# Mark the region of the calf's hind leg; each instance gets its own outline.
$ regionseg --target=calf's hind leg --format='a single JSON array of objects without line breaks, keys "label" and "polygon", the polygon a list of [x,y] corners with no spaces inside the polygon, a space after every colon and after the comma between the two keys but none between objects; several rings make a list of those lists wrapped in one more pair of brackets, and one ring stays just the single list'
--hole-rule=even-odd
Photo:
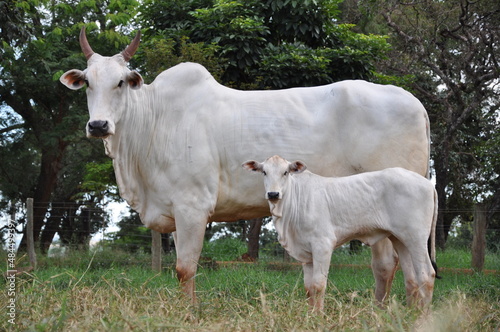
[{"label": "calf's hind leg", "polygon": [[400,260],[401,268],[403,272],[404,276],[407,303],[409,306],[413,306],[417,304],[419,300],[419,287],[418,282],[416,277],[410,252],[404,244],[400,240],[393,236],[390,237],[390,238],[396,251],[399,256]]},{"label": "calf's hind leg", "polygon": [[431,303],[433,292],[435,276],[435,271],[433,267],[427,250],[426,239],[419,240],[407,239],[404,243],[394,237],[390,237],[401,259],[401,264],[404,275],[406,287],[408,304],[412,306],[425,307]]},{"label": "calf's hind leg", "polygon": [[375,289],[375,297],[380,306],[388,298],[398,263],[398,256],[394,250],[392,243],[388,238],[384,238],[371,246],[372,254],[372,258],[371,265],[376,284]]}]

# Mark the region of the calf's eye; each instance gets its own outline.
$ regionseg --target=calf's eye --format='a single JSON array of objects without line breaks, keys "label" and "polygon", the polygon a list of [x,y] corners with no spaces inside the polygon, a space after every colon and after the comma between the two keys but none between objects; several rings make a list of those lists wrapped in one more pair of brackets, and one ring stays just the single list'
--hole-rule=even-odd
[{"label": "calf's eye", "polygon": [[288,171],[285,171],[284,174],[285,177],[288,173]]},{"label": "calf's eye", "polygon": [[118,87],[120,87],[121,88],[124,82],[125,81],[121,80],[120,81],[118,85]]},{"label": "calf's eye", "polygon": [[263,175],[266,176],[268,174],[264,171],[262,171]]}]

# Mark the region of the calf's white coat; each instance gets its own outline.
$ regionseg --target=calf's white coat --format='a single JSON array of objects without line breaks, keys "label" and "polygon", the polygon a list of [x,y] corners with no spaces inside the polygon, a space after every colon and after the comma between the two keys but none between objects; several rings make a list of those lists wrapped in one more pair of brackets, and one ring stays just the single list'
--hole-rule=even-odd
[{"label": "calf's white coat", "polygon": [[334,249],[350,240],[357,239],[371,246],[386,238],[390,239],[399,256],[405,279],[408,303],[412,305],[424,306],[431,303],[435,274],[427,248],[427,241],[431,235],[431,256],[434,256],[434,231],[437,214],[437,196],[433,184],[427,179],[416,173],[400,168],[393,168],[344,177],[323,177],[305,170],[307,165],[299,161],[291,163],[278,156],[274,156],[262,163],[251,161],[244,163],[243,167],[249,170],[262,172],[264,176],[265,196],[268,200],[280,244],[296,259],[303,263],[305,285],[311,306],[322,311],[331,256]]}]

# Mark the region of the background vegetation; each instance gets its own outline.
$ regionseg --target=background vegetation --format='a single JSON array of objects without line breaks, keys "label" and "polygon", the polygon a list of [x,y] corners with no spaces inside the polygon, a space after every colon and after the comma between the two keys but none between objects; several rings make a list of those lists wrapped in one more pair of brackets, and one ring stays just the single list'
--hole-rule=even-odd
[{"label": "background vegetation", "polygon": [[[3,220],[13,220],[22,234],[25,226],[24,203],[29,196],[35,199],[35,237],[41,253],[47,253],[57,234],[59,241],[49,256],[39,257],[39,269],[17,278],[18,329],[34,331],[129,330],[284,330],[497,331],[500,318],[499,274],[465,271],[470,265],[471,223],[474,203],[484,203],[488,211],[486,270],[500,270],[498,250],[500,241],[500,198],[499,61],[500,3],[496,0],[453,0],[406,2],[390,0],[370,1],[346,0],[189,0],[145,1],[131,0],[0,0],[0,215]],[[356,256],[343,249],[334,254],[324,316],[311,316],[307,311],[300,266],[286,263],[273,231],[264,227],[260,237],[261,253],[258,264],[219,264],[215,261],[235,261],[246,251],[247,223],[213,224],[208,229],[197,282],[200,304],[192,306],[180,296],[173,266],[175,256],[165,235],[164,274],[150,271],[150,235],[133,212],[120,218],[118,231],[107,235],[98,247],[89,246],[90,239],[109,225],[110,217],[105,207],[118,198],[111,162],[99,141],[85,138],[84,128],[88,116],[84,92],[69,91],[57,81],[65,70],[87,66],[76,37],[85,23],[93,50],[107,56],[121,51],[139,28],[143,33],[141,47],[131,63],[149,83],[160,72],[184,60],[202,63],[222,84],[241,89],[272,89],[323,84],[346,79],[362,79],[385,84],[395,84],[412,91],[424,104],[431,118],[432,144],[432,171],[440,197],[438,236],[438,262],[444,279],[437,281],[433,307],[426,315],[405,307],[403,279],[399,271],[387,310],[381,310],[372,304],[373,278],[369,269],[370,253],[365,247]],[[18,264],[23,265],[27,258],[19,253]]]},{"label": "background vegetation", "polygon": [[[487,242],[490,250],[498,250],[500,221],[499,213],[500,199],[499,61],[500,4],[496,0],[422,1],[418,2],[335,0],[268,0],[264,1],[192,0],[183,1],[89,0],[0,0],[0,37],[2,44],[0,52],[0,212],[4,220],[16,220],[18,232],[24,232],[25,219],[23,205],[28,196],[35,199],[35,238],[42,253],[47,253],[57,233],[62,245],[73,248],[87,248],[91,237],[109,224],[109,217],[105,208],[108,203],[118,199],[111,163],[99,141],[85,139],[84,131],[87,114],[84,93],[67,90],[57,79],[66,69],[86,67],[77,36],[82,25],[87,24],[88,38],[95,51],[105,55],[115,54],[128,44],[138,28],[144,33],[143,42],[131,66],[139,69],[149,83],[161,71],[182,61],[202,62],[222,84],[242,89],[270,89],[323,84],[345,79],[365,79],[376,82],[397,84],[413,92],[426,105],[431,121],[433,174],[439,194],[440,210],[438,228],[438,244],[443,250],[449,241],[468,245],[474,203],[483,202],[488,210]],[[133,213],[119,222],[120,230],[107,240],[120,244],[131,243],[130,237],[136,233],[149,236]],[[224,234],[244,239],[247,229],[244,222],[231,225],[214,226],[207,233],[207,239],[213,234]],[[137,250],[142,246],[133,244],[128,250]],[[269,240],[265,233],[261,240],[263,245]]]}]

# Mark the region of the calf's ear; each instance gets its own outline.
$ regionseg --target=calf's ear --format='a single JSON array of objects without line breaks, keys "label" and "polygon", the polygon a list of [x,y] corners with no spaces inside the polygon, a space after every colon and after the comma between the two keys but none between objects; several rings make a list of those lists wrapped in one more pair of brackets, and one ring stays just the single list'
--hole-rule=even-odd
[{"label": "calf's ear", "polygon": [[262,164],[258,162],[254,161],[248,161],[244,163],[241,166],[247,170],[252,171],[262,171]]},{"label": "calf's ear", "polygon": [[300,173],[307,169],[307,168],[306,164],[300,161],[296,161],[289,164],[289,171],[292,173]]}]

